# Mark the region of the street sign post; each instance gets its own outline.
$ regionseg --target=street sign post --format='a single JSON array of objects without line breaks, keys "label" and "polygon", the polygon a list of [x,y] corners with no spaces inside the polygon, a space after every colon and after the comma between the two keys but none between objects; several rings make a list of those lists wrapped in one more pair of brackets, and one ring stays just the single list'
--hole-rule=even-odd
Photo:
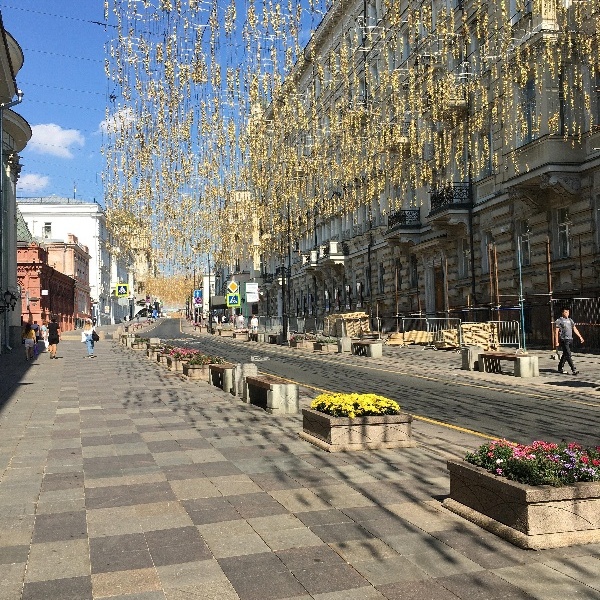
[{"label": "street sign post", "polygon": [[236,293],[228,293],[226,296],[226,303],[228,307],[239,307],[240,305],[240,295]]},{"label": "street sign post", "polygon": [[118,298],[122,298],[130,296],[129,295],[129,286],[130,285],[121,283],[116,285],[116,295]]},{"label": "street sign post", "polygon": [[203,290],[201,289],[195,289],[193,293],[194,303],[195,307],[201,307],[203,304]]}]

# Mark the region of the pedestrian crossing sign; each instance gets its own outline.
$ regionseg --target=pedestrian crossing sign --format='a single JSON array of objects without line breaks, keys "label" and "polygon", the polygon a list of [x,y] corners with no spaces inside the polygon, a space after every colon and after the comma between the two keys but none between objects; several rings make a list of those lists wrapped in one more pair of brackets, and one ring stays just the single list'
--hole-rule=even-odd
[{"label": "pedestrian crossing sign", "polygon": [[120,298],[127,297],[129,294],[129,288],[128,284],[118,284],[116,287],[116,296]]},{"label": "pedestrian crossing sign", "polygon": [[239,307],[240,305],[240,295],[236,293],[232,294],[231,293],[226,295],[226,303],[228,307]]}]

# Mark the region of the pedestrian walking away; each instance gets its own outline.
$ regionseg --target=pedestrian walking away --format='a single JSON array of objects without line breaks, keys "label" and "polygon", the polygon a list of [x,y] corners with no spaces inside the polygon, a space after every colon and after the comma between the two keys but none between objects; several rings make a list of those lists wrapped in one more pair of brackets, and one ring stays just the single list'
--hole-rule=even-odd
[{"label": "pedestrian walking away", "polygon": [[60,341],[60,335],[61,333],[60,328],[57,322],[57,316],[53,315],[50,322],[48,326],[48,347],[50,355],[50,359],[57,359],[56,353],[57,351],[57,346]]},{"label": "pedestrian walking away", "polygon": [[26,360],[33,360],[34,356],[34,349],[36,342],[36,333],[32,326],[32,323],[28,322],[25,326],[23,330],[22,337],[24,341],[25,347],[25,355]]},{"label": "pedestrian walking away", "polygon": [[573,320],[569,317],[570,309],[566,308],[562,310],[562,316],[557,319],[555,323],[555,347],[560,347],[562,354],[558,367],[558,372],[563,374],[565,362],[567,362],[573,375],[577,375],[579,371],[575,367],[572,359],[571,350],[573,342],[573,333],[577,336],[583,345],[584,341]]},{"label": "pedestrian walking away", "polygon": [[88,318],[85,322],[82,332],[82,337],[81,341],[86,344],[88,354],[88,358],[95,358],[94,349],[94,344],[95,342],[94,337],[95,329],[93,325],[92,320]]}]

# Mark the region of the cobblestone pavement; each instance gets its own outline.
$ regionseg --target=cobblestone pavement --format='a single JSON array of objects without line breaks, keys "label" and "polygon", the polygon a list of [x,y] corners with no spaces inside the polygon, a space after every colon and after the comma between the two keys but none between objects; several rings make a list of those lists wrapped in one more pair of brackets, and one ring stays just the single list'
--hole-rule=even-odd
[{"label": "cobblestone pavement", "polygon": [[600,544],[537,552],[521,550],[446,511],[440,504],[450,487],[444,461],[480,444],[481,439],[463,432],[424,422],[415,423],[416,448],[328,455],[298,438],[300,416],[274,417],[204,383],[189,382],[146,359],[143,355],[107,340],[97,344],[98,359],[86,359],[83,344],[64,339],[55,362],[46,354],[27,364],[20,352],[0,356],[0,600],[79,600],[107,598],[136,600],[243,599],[393,600],[600,599]]}]

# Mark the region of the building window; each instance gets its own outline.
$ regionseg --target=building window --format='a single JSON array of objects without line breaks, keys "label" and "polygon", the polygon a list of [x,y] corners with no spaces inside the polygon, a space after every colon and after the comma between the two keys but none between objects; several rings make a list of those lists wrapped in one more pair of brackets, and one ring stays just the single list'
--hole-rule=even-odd
[{"label": "building window", "polygon": [[531,266],[530,235],[530,228],[528,220],[522,220],[517,222],[517,228],[518,237],[517,241],[520,245],[520,250],[521,266]]},{"label": "building window", "polygon": [[44,239],[48,239],[52,237],[52,227],[50,222],[46,222],[44,223],[43,232],[43,237]]},{"label": "building window", "polygon": [[385,268],[383,263],[379,263],[378,278],[378,282],[379,294],[383,294],[385,291]]},{"label": "building window", "polygon": [[489,254],[489,249],[494,243],[493,237],[491,232],[484,232],[482,236],[481,253],[482,251],[481,266],[481,270],[482,274],[488,274],[490,269]]},{"label": "building window", "polygon": [[596,71],[592,79],[592,100],[594,108],[593,119],[593,130],[600,131],[600,71]]},{"label": "building window", "polygon": [[570,243],[569,236],[570,220],[568,208],[562,208],[557,210],[557,242],[558,258],[568,258],[570,255]]},{"label": "building window", "polygon": [[410,287],[414,288],[418,287],[418,260],[416,255],[410,255]]},{"label": "building window", "polygon": [[535,81],[531,77],[527,82],[524,87],[520,88],[519,93],[519,107],[520,113],[517,118],[518,144],[523,145],[529,143],[535,138],[536,118],[536,98]]},{"label": "building window", "polygon": [[469,268],[470,250],[468,241],[466,238],[458,239],[458,247],[457,251],[458,257],[458,274],[459,278],[464,278],[468,276],[469,272]]}]

